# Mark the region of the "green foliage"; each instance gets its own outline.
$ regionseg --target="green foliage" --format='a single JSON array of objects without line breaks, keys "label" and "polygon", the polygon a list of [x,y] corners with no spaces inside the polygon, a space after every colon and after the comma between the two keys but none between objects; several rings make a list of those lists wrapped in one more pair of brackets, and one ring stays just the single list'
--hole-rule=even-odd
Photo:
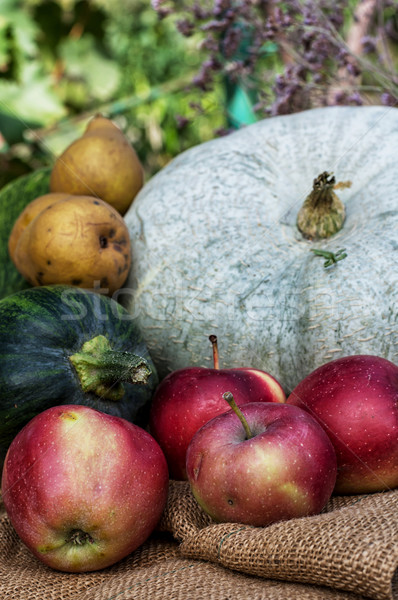
[{"label": "green foliage", "polygon": [[[106,53],[106,48],[102,41],[103,32],[98,23],[106,18],[98,9],[91,9],[88,2],[76,2],[71,10],[63,10],[61,5],[54,1],[27,3],[20,0],[0,0],[0,99],[0,128],[9,143],[21,142],[23,131],[28,127],[52,125],[72,111],[90,107],[90,103],[100,102],[110,99],[117,90],[121,73],[118,67]],[[2,116],[15,119],[21,125],[4,129]],[[95,28],[91,23],[97,23]]]},{"label": "green foliage", "polygon": [[[75,107],[84,109],[90,101],[101,102],[108,100],[117,89],[121,78],[121,72],[119,66],[112,60],[101,54],[96,47],[96,41],[93,35],[88,33],[80,39],[66,38],[59,49],[59,56],[68,74],[68,78],[63,80],[59,89],[64,91],[62,95],[65,103]],[[79,94],[79,83],[81,86]]]},{"label": "green foliage", "polygon": [[61,103],[52,89],[49,75],[44,71],[36,60],[38,56],[38,48],[35,42],[39,29],[26,12],[21,11],[20,3],[9,0],[0,0],[0,130],[2,134],[9,143],[21,140],[23,131],[27,128],[62,117],[65,113]]},{"label": "green foliage", "polygon": [[112,16],[106,29],[106,38],[113,55],[123,72],[119,93],[121,98],[135,98],[135,105],[126,110],[120,106],[124,117],[119,123],[125,128],[149,174],[159,169],[174,156],[189,147],[214,136],[215,129],[225,127],[225,111],[223,89],[219,86],[209,93],[198,111],[196,106],[199,102],[200,94],[190,84],[193,76],[199,67],[201,58],[198,52],[198,39],[185,40],[176,30],[175,25],[171,20],[161,21],[146,0],[131,0],[127,2],[116,0],[112,5]]},{"label": "green foliage", "polygon": [[20,172],[19,163],[25,163],[25,172],[51,164],[54,156],[80,135],[89,118],[98,111],[115,119],[135,147],[149,177],[182,150],[213,136],[216,129],[225,127],[224,90],[219,85],[200,103],[198,91],[189,84],[201,61],[197,39],[186,40],[179,34],[171,20],[161,21],[147,0],[0,0],[0,135],[0,148],[4,153],[1,164],[6,167],[0,179],[0,187]]},{"label": "green foliage", "polygon": [[28,204],[37,197],[49,192],[49,169],[40,169],[22,177],[18,177],[16,181],[11,182],[0,190],[0,238],[3,242],[0,246],[0,262],[1,266],[0,275],[0,299],[19,290],[24,289],[29,286],[17,270],[12,262],[8,252],[8,240],[13,226],[19,215]]}]

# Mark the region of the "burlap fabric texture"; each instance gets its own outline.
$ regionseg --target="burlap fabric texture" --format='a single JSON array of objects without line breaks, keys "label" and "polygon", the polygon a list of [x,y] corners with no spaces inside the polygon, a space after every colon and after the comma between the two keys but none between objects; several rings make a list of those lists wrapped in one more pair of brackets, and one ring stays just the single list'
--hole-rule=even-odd
[{"label": "burlap fabric texture", "polygon": [[158,528],[146,543],[124,560],[102,571],[85,574],[69,574],[53,571],[37,561],[18,539],[4,511],[0,519],[0,600],[7,600],[189,600],[193,599],[208,600],[363,600],[367,598],[378,600],[398,600],[398,490],[385,493],[351,497],[334,497],[321,515],[277,523],[265,528],[256,528],[234,524],[214,524],[200,509],[185,482],[170,482],[168,503]]}]

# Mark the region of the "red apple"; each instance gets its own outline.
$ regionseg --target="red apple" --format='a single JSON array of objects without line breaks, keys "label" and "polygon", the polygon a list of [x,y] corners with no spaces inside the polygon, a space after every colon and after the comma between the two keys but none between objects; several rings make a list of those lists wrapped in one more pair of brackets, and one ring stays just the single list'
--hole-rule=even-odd
[{"label": "red apple", "polygon": [[18,535],[35,556],[48,566],[62,571],[81,572],[101,569],[123,558],[145,541],[157,524],[165,505],[168,486],[168,473],[165,458],[159,446],[147,432],[121,418],[108,415],[84,406],[66,405],[51,408],[34,417],[15,437],[8,450],[4,464],[2,480],[2,495],[7,513]]},{"label": "red apple", "polygon": [[[246,432],[235,411],[229,411],[211,420],[196,433],[188,447],[186,460],[188,480],[196,500],[213,519],[220,522],[236,522],[257,526],[264,526],[276,521],[319,513],[330,498],[335,482],[337,469],[335,452],[328,437],[320,425],[305,411],[286,404],[264,403],[250,403],[240,407],[248,426]],[[224,398],[232,397],[227,393]]]},{"label": "red apple", "polygon": [[150,432],[158,442],[166,457],[171,478],[184,481],[187,477],[185,465],[186,451],[193,436],[199,428],[212,418],[228,410],[228,406],[221,395],[227,390],[231,390],[238,405],[254,402],[285,402],[286,396],[281,386],[275,378],[263,371],[251,368],[219,369],[218,349],[216,336],[210,336],[213,347],[214,368],[189,367],[177,370],[165,377],[156,389],[152,402],[149,421]]},{"label": "red apple", "polygon": [[398,487],[398,366],[383,358],[369,355],[358,355],[344,357],[327,363],[318,368],[301,381],[289,396],[287,402],[305,409],[313,415],[324,428],[333,443],[337,455],[338,473],[335,492],[342,494],[351,494],[381,491]]}]

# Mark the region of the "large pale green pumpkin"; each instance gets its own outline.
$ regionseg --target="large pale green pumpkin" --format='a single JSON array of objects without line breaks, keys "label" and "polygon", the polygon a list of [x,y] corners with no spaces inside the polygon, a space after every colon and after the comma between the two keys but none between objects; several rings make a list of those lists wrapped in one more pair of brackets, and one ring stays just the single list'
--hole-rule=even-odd
[{"label": "large pale green pumpkin", "polygon": [[[270,371],[288,391],[314,368],[330,360],[351,354],[376,354],[398,363],[398,109],[379,107],[330,107],[260,121],[228,136],[198,146],[183,153],[147,183],[125,216],[131,234],[133,261],[130,277],[120,298],[136,319],[161,376],[172,370],[190,365],[211,366],[212,356],[208,335],[218,335],[222,367],[252,366]],[[336,191],[346,208],[346,219],[339,232],[326,239],[313,241],[304,237],[296,226],[297,215],[317,176],[324,171],[335,173],[336,181],[351,181],[352,187]],[[347,256],[330,267],[323,266],[326,260],[310,251],[316,249],[336,253],[343,247]]]}]

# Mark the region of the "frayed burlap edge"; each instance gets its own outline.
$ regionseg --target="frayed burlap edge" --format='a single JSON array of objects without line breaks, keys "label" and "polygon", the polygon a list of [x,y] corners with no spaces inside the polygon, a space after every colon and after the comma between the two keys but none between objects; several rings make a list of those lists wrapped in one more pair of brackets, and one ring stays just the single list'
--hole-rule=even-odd
[{"label": "frayed burlap edge", "polygon": [[271,579],[317,585],[357,593],[376,600],[395,600],[397,595],[398,543],[398,490],[383,493],[348,497],[333,497],[322,514],[273,524],[266,528],[257,528],[236,524],[215,524],[199,507],[185,482],[171,482],[169,500],[160,526],[162,530],[171,532],[180,543],[180,554],[187,558],[206,560],[243,573]]}]

